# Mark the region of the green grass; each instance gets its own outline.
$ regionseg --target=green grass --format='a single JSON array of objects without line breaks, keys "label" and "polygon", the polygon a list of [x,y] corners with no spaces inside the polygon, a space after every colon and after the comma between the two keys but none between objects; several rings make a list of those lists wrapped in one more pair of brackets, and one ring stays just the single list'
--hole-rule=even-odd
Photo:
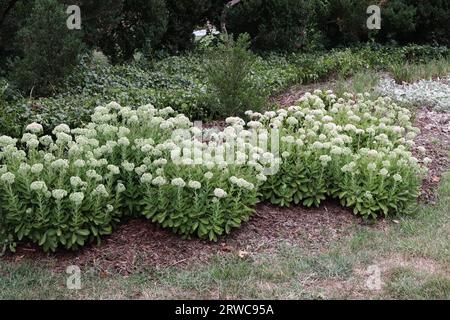
[{"label": "green grass", "polygon": [[436,77],[442,77],[448,75],[450,72],[450,59],[435,59],[422,64],[417,64],[406,62],[405,64],[404,62],[394,63],[389,66],[389,70],[397,83],[402,84],[403,82],[410,83],[417,81],[421,79],[430,79]]},{"label": "green grass", "polygon": [[350,80],[346,79],[342,77],[338,77],[335,84],[334,90],[337,95],[340,96],[345,92],[358,93],[363,93],[368,92],[374,95],[374,89],[377,85],[380,79],[378,74],[373,71],[365,71],[361,71],[352,76]]},{"label": "green grass", "polygon": [[387,290],[390,296],[396,299],[424,299],[428,300],[433,299],[450,299],[450,278],[439,274],[424,274],[409,268],[399,268],[394,270],[389,279]]},{"label": "green grass", "polygon": [[[214,298],[297,299],[347,298],[392,299],[450,299],[450,247],[447,242],[450,237],[450,172],[442,177],[438,204],[431,206],[421,206],[414,215],[385,221],[385,228],[366,225],[355,225],[351,235],[328,248],[318,252],[312,253],[287,244],[281,244],[268,252],[251,253],[243,259],[233,252],[214,256],[209,263],[193,263],[186,267],[172,267],[160,270],[148,270],[128,276],[114,275],[101,275],[93,271],[82,270],[82,290],[68,290],[65,285],[68,274],[63,273],[53,273],[38,263],[13,263],[0,261],[0,299],[135,299],[189,298],[209,299]],[[367,278],[366,269],[373,264],[381,269],[382,290],[369,290],[365,285]]]}]

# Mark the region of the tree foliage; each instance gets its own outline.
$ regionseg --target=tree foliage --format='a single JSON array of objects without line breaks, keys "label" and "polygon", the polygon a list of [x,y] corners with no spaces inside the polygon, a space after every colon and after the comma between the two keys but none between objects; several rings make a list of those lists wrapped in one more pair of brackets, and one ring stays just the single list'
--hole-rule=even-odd
[{"label": "tree foliage", "polygon": [[11,78],[24,92],[33,92],[40,95],[48,94],[56,84],[62,80],[76,63],[78,55],[82,47],[81,34],[75,30],[67,30],[65,8],[55,0],[41,0],[35,2],[30,15],[25,21],[24,27],[20,29],[16,35],[15,39],[19,53],[19,57],[15,63]]}]

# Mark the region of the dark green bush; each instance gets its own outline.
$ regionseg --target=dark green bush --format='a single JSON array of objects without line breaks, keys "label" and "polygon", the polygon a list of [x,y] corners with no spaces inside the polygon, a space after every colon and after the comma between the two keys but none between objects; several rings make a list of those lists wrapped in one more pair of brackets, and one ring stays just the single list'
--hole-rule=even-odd
[{"label": "dark green bush", "polygon": [[169,12],[167,33],[166,33],[162,44],[172,52],[176,52],[188,49],[192,47],[194,38],[193,32],[198,25],[203,25],[206,21],[206,14],[211,6],[211,0],[165,0]]},{"label": "dark green bush", "polygon": [[407,42],[409,37],[416,27],[416,22],[417,8],[408,4],[403,0],[390,0],[382,10],[382,27],[377,38],[384,42],[393,40],[402,43]]},{"label": "dark green bush", "polygon": [[226,11],[225,21],[228,32],[237,35],[243,33],[247,33],[251,36],[253,48],[259,50],[294,51],[301,49],[306,44],[307,27],[312,11],[311,1],[301,0],[247,0],[230,7]]},{"label": "dark green bush", "polygon": [[18,61],[14,64],[14,69],[11,74],[11,78],[16,85],[25,92],[40,95],[45,95],[51,93],[53,89],[72,69],[77,62],[77,57],[81,49],[81,34],[75,30],[68,30],[66,23],[65,7],[54,0],[43,0],[35,3],[30,16],[26,19],[24,27],[20,29],[15,40],[20,48],[21,56]]},{"label": "dark green bush", "polygon": [[168,26],[168,17],[169,13],[166,5],[166,1],[162,0],[124,0],[122,9],[120,13],[120,19],[113,29],[104,36],[101,40],[100,46],[104,52],[119,61],[130,59],[137,50],[143,51],[146,55],[151,54],[151,51],[161,46],[161,42],[166,33]]},{"label": "dark green bush", "polygon": [[[116,31],[116,28],[123,18],[122,12],[124,12],[125,0],[59,0],[59,2],[63,3],[67,6],[72,5],[77,5],[80,7],[82,19],[82,28],[84,32],[83,36],[83,40],[86,45],[91,48],[99,48],[105,51],[105,47],[111,47],[110,43],[115,40],[113,33]],[[135,32],[139,34],[140,30],[130,30],[129,30],[132,39]],[[147,1],[151,6],[152,1]],[[146,18],[147,13],[142,18]]]},{"label": "dark green bush", "polygon": [[355,43],[368,41],[368,30],[366,27],[366,20],[368,16],[365,11],[369,5],[374,4],[373,1],[367,0],[329,0],[327,1],[319,0],[314,2],[322,4],[316,6],[316,22],[320,32],[324,35],[325,43],[326,47],[332,47],[350,45]]},{"label": "dark green bush", "polygon": [[381,43],[393,42],[398,44],[417,43],[427,43],[448,45],[450,37],[450,3],[445,0],[393,0],[380,2],[382,23],[380,30],[374,32],[367,29],[366,24],[367,15],[366,10],[369,5],[378,4],[368,0],[316,0],[315,4],[316,18],[315,23],[324,37],[326,46],[331,47],[355,44],[365,42],[371,38]]},{"label": "dark green bush", "polygon": [[415,30],[411,34],[409,40],[410,42],[421,43],[425,43],[449,45],[450,43],[450,2],[446,0],[429,0],[425,1],[421,0],[404,0],[409,5],[417,8],[416,23]]},{"label": "dark green bush", "polygon": [[19,127],[17,121],[18,115],[18,109],[10,106],[8,99],[10,88],[9,90],[10,85],[6,80],[0,79],[0,135],[6,134],[7,135],[17,136],[21,134],[21,129],[19,124]]},{"label": "dark green bush", "polygon": [[248,109],[260,110],[267,99],[258,88],[257,84],[251,76],[252,68],[257,58],[249,51],[250,41],[250,37],[246,34],[241,34],[235,42],[231,37],[225,37],[224,41],[212,55],[205,68],[210,96],[212,100],[211,104],[218,106],[211,111],[216,117],[236,116],[241,115]]},{"label": "dark green bush", "polygon": [[30,14],[30,7],[33,3],[22,1],[0,0],[0,76],[5,76],[2,71],[6,70],[7,60],[20,54],[19,49],[14,39],[18,31],[23,27],[25,20]]}]

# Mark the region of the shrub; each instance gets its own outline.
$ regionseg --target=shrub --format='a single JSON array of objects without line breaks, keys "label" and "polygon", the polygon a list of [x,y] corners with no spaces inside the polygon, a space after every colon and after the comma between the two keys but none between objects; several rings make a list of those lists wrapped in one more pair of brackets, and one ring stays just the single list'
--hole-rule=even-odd
[{"label": "shrub", "polygon": [[[134,2],[140,5],[145,5],[136,1],[114,0],[104,0],[100,1],[96,0],[57,0],[66,6],[77,5],[80,7],[83,33],[83,42],[91,49],[96,49],[105,50],[105,48],[111,48],[111,43],[117,40],[118,37],[114,34],[119,23],[127,23],[123,17],[128,13],[129,9],[125,7],[125,3]],[[131,27],[128,31],[130,32],[130,43],[134,43],[135,34],[140,32],[142,30],[132,30]],[[140,18],[143,20],[147,18],[145,10],[141,11],[145,14]],[[143,9],[147,9],[152,5],[143,7]],[[155,19],[155,22],[160,22],[160,20]],[[149,4],[155,1],[147,1]],[[121,42],[119,46],[124,45]]]},{"label": "shrub", "polygon": [[42,95],[50,93],[53,89],[72,69],[77,62],[77,56],[81,48],[80,34],[76,31],[68,31],[66,24],[66,17],[64,6],[59,4],[56,0],[45,0],[35,2],[30,17],[26,20],[25,25],[18,33],[16,41],[18,41],[21,52],[21,57],[15,64],[11,77],[20,89],[27,93],[31,91],[35,94]]},{"label": "shrub", "polygon": [[192,48],[194,39],[193,32],[197,26],[205,24],[208,12],[214,7],[211,0],[195,0],[191,1],[165,0],[169,12],[168,19],[168,25],[167,32],[163,40],[163,46],[171,52],[177,52]]},{"label": "shrub", "polygon": [[248,50],[249,43],[249,39],[248,35],[240,35],[235,43],[232,38],[225,37],[223,44],[220,45],[217,51],[206,65],[205,70],[209,88],[212,94],[212,104],[217,103],[217,109],[211,111],[218,117],[222,117],[226,115],[242,115],[246,108],[255,108],[260,109],[267,98],[262,96],[251,76],[252,68],[255,62],[256,57]]},{"label": "shrub", "polygon": [[432,0],[428,1],[412,0],[404,0],[409,5],[417,8],[416,26],[415,31],[411,33],[410,38],[411,42],[420,43],[438,43],[444,45],[449,45],[450,33],[450,21],[448,18],[450,15],[450,5],[448,1],[444,0]]},{"label": "shrub", "polygon": [[312,11],[310,1],[298,0],[250,0],[246,1],[241,1],[233,6],[227,7],[225,20],[227,31],[236,35],[247,33],[250,35],[253,48],[259,50],[297,51],[303,47],[306,43],[308,22]]},{"label": "shrub", "polygon": [[[5,80],[0,79],[0,134],[6,134],[16,136],[21,133],[21,129],[22,128],[18,127],[17,120],[18,116],[17,111],[9,105],[8,96],[11,94],[8,94],[10,90],[10,84]],[[16,92],[12,92],[13,97]]]},{"label": "shrub", "polygon": [[22,1],[0,0],[0,76],[4,76],[3,71],[5,71],[9,60],[19,55],[20,51],[14,38],[19,30],[22,28],[25,20],[30,14],[30,1]]},{"label": "shrub", "polygon": [[367,0],[333,0],[323,1],[319,0],[315,2],[315,23],[322,34],[327,47],[333,47],[363,43],[371,39],[383,43],[392,42],[400,44],[413,43],[435,43],[448,45],[449,33],[450,28],[448,19],[450,7],[448,1],[442,0],[423,1],[417,0],[399,0],[383,1],[379,3],[382,14],[382,28],[374,32],[366,29],[366,10],[368,6],[375,3]]},{"label": "shrub", "polygon": [[319,30],[324,36],[326,47],[346,46],[362,42],[366,42],[368,39],[368,31],[366,27],[366,18],[367,20],[366,10],[369,5],[373,4],[373,2],[368,0],[330,0],[328,1],[315,1],[318,2],[316,9],[316,23]]},{"label": "shrub", "polygon": [[164,38],[168,29],[169,17],[169,12],[165,0],[124,0],[122,7],[119,13],[119,21],[100,39],[100,47],[106,54],[112,56],[115,61],[122,61],[131,59],[136,51],[142,51],[148,57],[153,51],[161,47]]},{"label": "shrub", "polygon": [[382,27],[379,31],[378,39],[382,41],[394,41],[402,43],[408,42],[412,33],[416,29],[417,19],[417,8],[407,3],[407,1],[401,0],[394,0],[388,2],[382,9]]}]

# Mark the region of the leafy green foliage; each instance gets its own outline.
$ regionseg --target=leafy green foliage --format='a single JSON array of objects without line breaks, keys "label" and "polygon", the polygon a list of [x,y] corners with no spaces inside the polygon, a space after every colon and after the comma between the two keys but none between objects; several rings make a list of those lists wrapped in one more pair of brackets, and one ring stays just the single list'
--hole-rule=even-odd
[{"label": "leafy green foliage", "polygon": [[[256,184],[257,180],[251,174],[255,171],[251,168],[242,168],[238,166],[230,166],[224,174],[219,168],[208,172],[213,176],[208,178],[200,167],[179,173],[180,168],[169,164],[164,168],[166,176],[180,177],[184,181],[199,182],[199,189],[188,187],[181,187],[168,183],[158,188],[152,187],[150,183],[146,185],[143,214],[148,218],[166,228],[170,228],[185,237],[196,236],[209,239],[211,241],[217,241],[218,236],[230,233],[232,229],[240,227],[243,222],[247,221],[254,211],[253,207],[257,202],[258,196],[256,188],[246,189],[232,185],[228,181],[232,173]],[[222,198],[215,196],[216,187],[226,191],[226,197]]]},{"label": "leafy green foliage", "polygon": [[304,46],[307,32],[307,25],[311,15],[312,10],[310,1],[298,0],[249,0],[245,1],[241,1],[233,6],[227,8],[225,14],[225,21],[228,33],[237,34],[247,33],[251,36],[253,48],[259,50],[297,51]]},{"label": "leafy green foliage", "polygon": [[380,3],[382,18],[382,28],[374,32],[366,28],[366,8],[374,3],[367,0],[324,0],[315,1],[316,7],[315,22],[325,41],[326,47],[332,47],[362,43],[372,39],[381,43],[392,42],[401,44],[414,43],[437,43],[448,46],[449,32],[449,20],[445,17],[449,16],[450,5],[444,0],[423,1],[417,0],[399,0],[385,1]]},{"label": "leafy green foliage", "polygon": [[326,47],[335,47],[339,45],[349,46],[348,45],[367,41],[368,37],[368,31],[366,27],[366,18],[367,20],[366,10],[368,6],[375,3],[368,0],[327,0],[329,1],[318,0],[316,6],[316,24],[319,31],[323,34]]},{"label": "leafy green foliage", "polygon": [[265,102],[266,98],[252,80],[251,76],[252,68],[256,58],[248,49],[249,45],[249,36],[245,34],[239,36],[235,44],[233,39],[226,37],[223,44],[220,44],[205,68],[209,89],[212,94],[213,104],[217,104],[217,107],[211,111],[219,117],[237,115],[242,115],[244,111],[250,108],[259,110]]},{"label": "leafy green foliage", "polygon": [[6,68],[10,59],[20,54],[20,51],[15,40],[17,32],[22,28],[25,21],[30,16],[30,3],[28,2],[16,0],[0,0],[0,76],[4,76],[3,72]]},{"label": "leafy green foliage", "polygon": [[[280,140],[279,150],[282,162],[276,174],[269,177],[261,189],[264,198],[275,204],[283,206],[301,203],[306,206],[318,205],[328,196],[340,199],[342,205],[353,208],[355,213],[367,218],[396,213],[409,213],[414,206],[419,190],[423,169],[417,164],[418,160],[411,155],[410,149],[413,144],[412,140],[418,130],[410,123],[410,111],[399,107],[391,103],[389,98],[379,98],[375,100],[366,100],[361,93],[355,99],[350,93],[338,98],[329,92],[316,91],[314,95],[307,95],[299,101],[298,106],[291,106],[287,111],[267,112],[263,115],[248,113],[252,118],[260,121],[264,128],[275,127],[279,130]],[[424,159],[425,164],[430,160]]]},{"label": "leafy green foliage", "polygon": [[[54,251],[59,248],[76,249],[88,243],[99,242],[102,235],[108,235],[123,216],[142,214],[165,227],[171,228],[185,236],[194,235],[216,241],[218,236],[229,232],[248,219],[258,198],[257,188],[261,180],[263,166],[250,165],[245,162],[228,165],[215,149],[217,143],[199,142],[195,136],[185,137],[189,133],[202,134],[184,115],[174,115],[171,108],[157,110],[151,105],[146,105],[133,110],[113,102],[103,107],[97,107],[90,123],[83,127],[71,129],[65,124],[56,126],[50,135],[43,135],[43,127],[36,123],[28,125],[25,133],[20,140],[0,135],[0,232],[2,245],[14,248],[14,240],[30,240],[42,247],[46,251]],[[192,155],[202,152],[200,158],[191,159],[186,151],[188,144],[193,148]]]},{"label": "leafy green foliage", "polygon": [[33,94],[41,95],[50,93],[53,89],[72,69],[77,61],[77,56],[81,49],[81,39],[78,31],[68,31],[66,24],[66,20],[65,7],[61,5],[55,0],[44,0],[36,2],[29,17],[25,22],[25,26],[17,33],[16,41],[18,42],[21,53],[21,57],[15,64],[11,77],[18,87],[28,94],[31,90]]},{"label": "leafy green foliage", "polygon": [[18,125],[16,121],[19,116],[17,108],[12,107],[9,105],[10,85],[6,80],[0,79],[0,129],[1,127],[0,133],[4,132],[12,135],[17,136],[21,134],[21,129]]},{"label": "leafy green foliage", "polygon": [[115,61],[121,61],[130,59],[136,51],[142,51],[145,55],[150,56],[154,50],[160,47],[168,27],[168,17],[169,13],[166,5],[166,1],[162,0],[124,0],[120,13],[120,19],[111,30],[110,30],[101,38],[101,49],[108,55],[113,57]]},{"label": "leafy green foliage", "polygon": [[[208,82],[205,72],[205,60],[211,57],[209,50],[185,55],[168,57],[153,63],[136,63],[117,65],[106,63],[105,57],[98,51],[91,56],[101,56],[101,63],[93,61],[100,60],[87,56],[81,59],[80,64],[58,88],[58,93],[50,97],[34,99],[23,98],[13,90],[12,85],[8,90],[8,98],[4,106],[5,113],[11,118],[12,127],[0,126],[0,132],[15,136],[19,135],[27,123],[34,121],[41,123],[48,130],[62,122],[74,127],[89,121],[89,115],[96,106],[117,100],[121,105],[133,107],[144,104],[151,103],[159,108],[170,107],[194,119],[206,119],[225,117],[227,113],[218,113],[218,98]],[[384,71],[392,64],[407,61],[412,64],[423,63],[429,60],[444,61],[448,59],[449,53],[448,48],[424,46],[390,47],[366,46],[360,48],[311,53],[282,55],[274,54],[254,57],[250,71],[245,80],[254,91],[243,98],[246,103],[238,102],[242,105],[237,112],[247,109],[247,106],[258,105],[262,97],[272,96],[296,83],[310,83],[327,79],[333,76],[344,79],[359,73],[366,73],[370,70]],[[436,74],[440,74],[446,70],[445,63],[436,64]],[[211,59],[219,64],[220,55],[218,54]],[[445,70],[439,73],[437,69]]]},{"label": "leafy green foliage", "polygon": [[389,66],[389,70],[396,83],[401,84],[404,82],[408,83],[412,83],[421,79],[431,79],[435,77],[445,77],[448,73],[450,69],[450,59],[443,58],[438,60],[430,60],[425,63],[421,64],[401,63],[394,63]]}]

